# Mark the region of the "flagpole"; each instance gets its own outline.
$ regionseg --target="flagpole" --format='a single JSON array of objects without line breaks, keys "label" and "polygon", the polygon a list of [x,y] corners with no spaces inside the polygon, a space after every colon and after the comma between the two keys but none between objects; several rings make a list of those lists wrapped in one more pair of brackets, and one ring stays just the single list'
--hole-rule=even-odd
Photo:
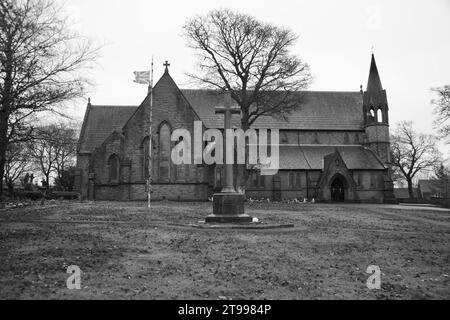
[{"label": "flagpole", "polygon": [[148,175],[147,187],[148,203],[148,207],[150,210],[151,206],[151,190],[152,168],[152,121],[153,99],[153,55],[152,58],[151,68],[150,83],[150,100],[149,121],[149,154]]}]

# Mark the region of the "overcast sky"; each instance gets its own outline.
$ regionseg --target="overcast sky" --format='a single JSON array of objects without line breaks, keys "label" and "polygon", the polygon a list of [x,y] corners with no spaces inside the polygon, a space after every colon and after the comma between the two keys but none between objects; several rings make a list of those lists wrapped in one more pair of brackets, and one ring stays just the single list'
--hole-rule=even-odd
[{"label": "overcast sky", "polygon": [[[218,8],[229,8],[250,14],[264,21],[290,28],[301,36],[293,52],[310,65],[314,78],[311,90],[338,91],[358,91],[361,83],[366,87],[370,63],[371,48],[373,47],[383,86],[387,91],[390,113],[391,125],[402,120],[413,120],[421,131],[431,132],[433,118],[430,100],[434,97],[429,88],[450,83],[450,0],[413,1],[335,0],[304,1],[298,0],[279,0],[275,1],[247,0],[210,1],[204,0],[174,1],[122,0],[60,0],[65,3],[76,28],[83,34],[105,45],[97,67],[92,74],[95,85],[89,92],[93,104],[119,104],[139,105],[146,93],[145,85],[133,84],[133,71],[149,69],[152,54],[155,62],[155,81],[162,75],[164,60],[171,62],[170,73],[180,87],[186,87],[188,80],[184,73],[194,70],[195,58],[182,35],[182,26],[187,18]],[[78,119],[82,119],[86,104],[78,104],[74,113]]]}]

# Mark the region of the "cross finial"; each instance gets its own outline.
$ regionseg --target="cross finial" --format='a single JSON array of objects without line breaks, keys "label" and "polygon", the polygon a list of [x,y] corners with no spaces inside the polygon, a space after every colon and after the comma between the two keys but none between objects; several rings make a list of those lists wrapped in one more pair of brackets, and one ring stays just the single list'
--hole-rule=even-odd
[{"label": "cross finial", "polygon": [[166,68],[165,69],[166,74],[168,72],[168,68],[170,65],[170,63],[166,60],[164,64],[162,65]]}]

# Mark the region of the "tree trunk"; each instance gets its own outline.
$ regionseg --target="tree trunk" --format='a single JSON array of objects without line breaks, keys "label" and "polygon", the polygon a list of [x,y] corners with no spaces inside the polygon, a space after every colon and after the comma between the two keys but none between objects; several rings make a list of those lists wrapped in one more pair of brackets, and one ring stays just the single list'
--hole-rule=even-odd
[{"label": "tree trunk", "polygon": [[[3,185],[5,169],[6,156],[7,144],[8,144],[7,137],[8,119],[6,116],[6,112],[4,112],[0,111],[0,209],[5,207],[3,189]],[[4,106],[0,106],[2,109],[3,107]]]},{"label": "tree trunk", "polygon": [[411,179],[407,179],[408,186],[408,190],[409,196],[411,199],[415,198],[413,191],[413,184]]},{"label": "tree trunk", "polygon": [[48,195],[49,193],[49,174],[46,174],[45,177],[45,185],[46,183],[45,190],[45,194]]},{"label": "tree trunk", "polygon": [[5,171],[6,155],[7,148],[8,142],[8,122],[11,111],[11,107],[12,103],[11,98],[11,91],[13,84],[12,71],[13,73],[13,65],[12,63],[13,59],[11,55],[12,50],[12,46],[9,40],[5,47],[2,51],[6,52],[4,63],[4,81],[2,91],[2,98],[0,101],[0,208],[5,208],[3,189],[3,183]]},{"label": "tree trunk", "polygon": [[8,184],[8,190],[9,196],[11,200],[15,200],[14,187],[14,186],[13,182],[9,181],[8,180],[7,186]]}]

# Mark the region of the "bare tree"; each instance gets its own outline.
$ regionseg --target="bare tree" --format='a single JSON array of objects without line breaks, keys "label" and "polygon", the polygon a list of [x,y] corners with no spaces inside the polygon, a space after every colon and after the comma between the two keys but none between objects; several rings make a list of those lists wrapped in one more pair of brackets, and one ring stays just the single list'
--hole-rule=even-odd
[{"label": "bare tree", "polygon": [[46,186],[48,191],[50,184],[50,178],[53,174],[59,183],[65,181],[64,176],[68,168],[74,165],[75,161],[77,141],[77,131],[73,124],[69,124],[60,122],[60,123],[40,127],[35,129],[35,137],[29,143],[28,147],[32,158],[37,170],[41,172],[44,177]]},{"label": "bare tree", "polygon": [[444,197],[449,197],[449,193],[450,173],[450,169],[444,164],[444,160],[435,167],[434,172],[435,178],[433,179],[435,183],[435,184],[439,189]]},{"label": "bare tree", "polygon": [[405,121],[398,124],[396,130],[391,136],[391,147],[392,161],[393,165],[399,168],[405,179],[408,185],[409,196],[414,199],[413,188],[413,179],[419,172],[434,169],[437,164],[440,163],[441,155],[436,146],[436,137],[430,135],[419,133],[414,130],[412,122]]},{"label": "bare tree", "polygon": [[53,168],[56,174],[56,178],[57,178],[62,188],[67,188],[64,182],[68,180],[63,178],[66,173],[67,169],[75,164],[77,141],[77,133],[76,124],[59,123],[49,128],[51,132],[56,133],[56,135],[51,138],[50,144],[54,146],[53,150],[55,154],[55,160],[53,164]]},{"label": "bare tree", "polygon": [[14,144],[9,144],[8,149],[6,153],[5,162],[4,179],[9,191],[10,196],[14,197],[14,183],[22,176],[24,172],[30,169],[31,162],[27,150],[25,143],[16,143]]},{"label": "bare tree", "polygon": [[432,104],[434,107],[434,112],[436,116],[435,122],[435,126],[441,135],[446,138],[450,137],[450,122],[449,124],[450,116],[450,85],[446,85],[442,87],[432,88],[432,91],[437,94],[437,99],[432,99]]},{"label": "bare tree", "polygon": [[405,178],[404,174],[402,172],[399,167],[395,166],[392,166],[391,169],[391,178],[395,185],[395,186],[399,187],[403,187],[406,181]]},{"label": "bare tree", "polygon": [[[82,38],[70,30],[61,8],[54,0],[1,0],[0,5],[0,177],[0,186],[4,177],[5,156],[8,144],[27,139],[32,131],[31,119],[38,111],[54,111],[64,102],[81,96],[88,82],[86,78],[81,75],[84,68],[89,68],[97,55],[99,49],[94,49],[90,41]],[[0,206],[2,195],[2,188],[0,188]]]},{"label": "bare tree", "polygon": [[[302,100],[301,90],[305,89],[310,85],[311,77],[308,65],[290,52],[299,37],[289,29],[279,27],[256,20],[254,17],[229,10],[214,10],[203,16],[198,16],[187,21],[184,26],[184,34],[188,41],[188,45],[196,51],[200,75],[188,75],[207,88],[214,89],[220,92],[229,92],[232,98],[241,107],[241,128],[246,131],[259,117],[268,115],[286,117],[291,111],[300,107]],[[248,178],[248,171],[244,180]]]},{"label": "bare tree", "polygon": [[47,193],[49,191],[51,174],[55,172],[55,167],[58,155],[56,143],[55,145],[54,140],[54,136],[58,133],[54,126],[49,126],[45,127],[35,128],[35,133],[33,139],[28,142],[28,147],[30,151],[30,156],[35,166],[35,169],[39,171],[44,177],[44,184]]}]

